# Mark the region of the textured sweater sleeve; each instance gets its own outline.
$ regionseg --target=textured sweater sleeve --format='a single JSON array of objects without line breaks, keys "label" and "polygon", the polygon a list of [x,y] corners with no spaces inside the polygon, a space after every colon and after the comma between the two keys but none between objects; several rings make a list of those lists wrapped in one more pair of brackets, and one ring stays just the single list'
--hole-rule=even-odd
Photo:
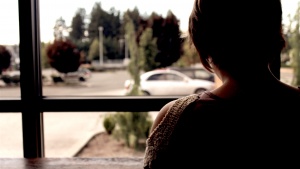
[{"label": "textured sweater sleeve", "polygon": [[173,105],[166,114],[162,121],[159,124],[150,135],[148,139],[146,141],[146,147],[144,159],[144,169],[153,169],[153,161],[157,160],[157,159],[160,155],[162,153],[166,150],[167,146],[168,146],[169,140],[178,121],[180,117],[180,116],[186,107],[191,103],[198,99],[198,95],[196,94],[191,95],[187,96],[177,99]]}]

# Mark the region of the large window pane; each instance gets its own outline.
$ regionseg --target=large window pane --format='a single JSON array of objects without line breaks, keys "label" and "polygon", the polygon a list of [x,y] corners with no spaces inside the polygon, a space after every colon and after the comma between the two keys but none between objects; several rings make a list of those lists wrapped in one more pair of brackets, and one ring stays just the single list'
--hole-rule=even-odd
[{"label": "large window pane", "polygon": [[[69,1],[71,0],[58,1],[40,0],[40,20],[42,59],[42,64],[44,79],[44,85],[43,92],[44,96],[87,95],[112,96],[120,96],[127,95],[126,88],[126,80],[134,79],[134,76],[149,70],[144,70],[142,65],[134,63],[130,64],[134,55],[131,51],[130,46],[130,42],[133,36],[129,35],[130,30],[125,30],[124,13],[128,10],[135,27],[132,31],[136,31],[141,24],[138,17],[145,18],[150,21],[150,15],[154,12],[165,20],[167,19],[167,15],[173,14],[180,33],[184,34],[187,30],[188,23],[188,19],[194,0],[173,2],[153,0],[155,1],[146,1],[130,0],[121,2],[116,0],[106,0],[96,1],[92,0],[84,1]],[[77,64],[74,69],[70,68],[72,64],[71,60],[63,64],[59,64],[59,59],[53,55],[49,54],[47,49],[54,44],[54,40],[61,40],[65,40],[70,39],[72,43],[80,53],[80,67],[76,72]],[[141,60],[143,57],[141,53],[136,56],[140,59],[139,63],[144,63]],[[51,53],[56,53],[54,46]],[[61,50],[59,58],[63,55]],[[76,53],[71,56],[78,57]],[[49,55],[52,59],[50,64]],[[179,39],[179,33],[176,33]],[[69,46],[66,42],[64,45]],[[72,55],[69,52],[68,56]],[[128,72],[131,70],[132,74]]]},{"label": "large window pane", "polygon": [[[62,95],[66,96],[70,95],[85,96],[91,96],[102,95],[111,96],[109,95],[116,96],[121,96],[125,94],[124,85],[125,80],[129,79],[130,77],[129,73],[125,70],[117,70],[115,71],[108,71],[100,72],[94,71],[96,72],[91,72],[91,78],[87,80],[89,81],[78,83],[80,84],[65,84],[61,83],[51,84],[46,85],[48,84],[43,85],[43,94],[46,96],[62,96]],[[47,70],[43,70],[43,72],[47,72]]]},{"label": "large window pane", "polygon": [[283,25],[284,25],[283,29],[287,44],[286,49],[282,52],[281,59],[281,81],[290,85],[296,86],[300,86],[300,75],[299,70],[300,66],[299,57],[299,47],[298,47],[300,42],[298,37],[299,37],[299,30],[296,30],[296,29],[295,25],[299,24],[299,19],[295,19],[300,17],[299,16],[299,0],[282,0],[283,18]]},{"label": "large window pane", "polygon": [[21,113],[0,113],[0,156],[1,158],[14,157],[19,157],[17,158],[23,157],[22,128],[22,124]]},{"label": "large window pane", "polygon": [[0,9],[0,22],[2,26],[0,28],[0,86],[0,97],[11,97],[20,96],[20,89],[19,84],[20,80],[19,63],[19,31],[18,8],[18,0],[12,0],[10,1],[5,1],[1,2]]},{"label": "large window pane", "polygon": [[[67,112],[69,113],[59,112],[54,113],[48,112],[50,113],[44,113],[44,121],[45,129],[44,127],[45,143],[45,153],[46,157],[115,157],[124,157],[143,156],[144,150],[136,151],[133,149],[125,146],[124,140],[120,139],[121,138],[117,139],[116,135],[109,135],[106,131],[103,123],[103,119],[109,115],[117,114],[114,112],[109,113],[107,112]],[[155,118],[158,112],[148,112],[152,120]],[[142,142],[143,144],[146,142]]]}]

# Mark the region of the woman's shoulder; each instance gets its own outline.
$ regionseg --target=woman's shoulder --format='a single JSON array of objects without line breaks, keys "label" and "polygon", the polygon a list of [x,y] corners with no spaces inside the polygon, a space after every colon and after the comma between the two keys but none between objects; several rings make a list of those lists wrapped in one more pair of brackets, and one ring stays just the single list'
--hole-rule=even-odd
[{"label": "woman's shoulder", "polygon": [[195,94],[187,96],[183,97],[182,97],[165,104],[159,112],[153,123],[152,127],[150,131],[150,134],[146,142],[146,148],[144,160],[144,168],[147,168],[147,166],[151,166],[152,161],[156,159],[158,154],[162,152],[167,148],[166,145],[168,145],[170,139],[176,125],[180,117],[180,115],[187,106],[198,99],[199,95]]},{"label": "woman's shoulder", "polygon": [[291,100],[300,101],[300,86],[297,87],[282,83],[282,84],[281,88],[277,89],[277,91],[276,93],[280,94],[279,95],[279,99],[284,100]]},{"label": "woman's shoulder", "polygon": [[[168,113],[171,113],[170,116],[174,116],[178,118],[179,118],[181,112],[191,103],[195,101],[199,98],[200,95],[196,94],[192,94],[192,95],[185,96],[169,102],[162,107],[155,119],[151,128],[150,133],[152,133],[165,118]],[[172,117],[173,119],[175,118],[173,117]]]}]

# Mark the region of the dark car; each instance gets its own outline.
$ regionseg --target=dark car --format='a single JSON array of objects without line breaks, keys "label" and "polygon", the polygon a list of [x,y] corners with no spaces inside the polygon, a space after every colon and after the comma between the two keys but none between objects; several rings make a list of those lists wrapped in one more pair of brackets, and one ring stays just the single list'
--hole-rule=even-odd
[{"label": "dark car", "polygon": [[208,80],[214,82],[215,82],[215,78],[213,73],[209,72],[203,68],[187,68],[175,67],[171,67],[168,69],[175,70],[176,70],[187,75],[188,76],[193,79],[197,79]]},{"label": "dark car", "polygon": [[91,79],[92,74],[90,70],[89,69],[80,67],[77,71],[74,72],[70,72],[66,74],[65,75],[56,71],[54,71],[54,72],[51,76],[54,83],[69,81],[77,81],[82,82],[87,81],[90,77]]},{"label": "dark car", "polygon": [[18,71],[6,71],[8,72],[3,72],[2,76],[1,74],[0,76],[0,80],[2,80],[5,84],[9,85],[12,84],[19,85],[20,81],[20,72]]}]

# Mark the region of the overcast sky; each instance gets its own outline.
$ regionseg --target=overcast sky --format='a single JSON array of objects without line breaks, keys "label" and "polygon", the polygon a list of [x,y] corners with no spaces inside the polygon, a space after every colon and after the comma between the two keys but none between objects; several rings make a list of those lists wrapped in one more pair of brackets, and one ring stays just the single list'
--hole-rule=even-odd
[{"label": "overcast sky", "polygon": [[[187,31],[188,21],[188,17],[192,8],[194,0],[97,0],[40,0],[40,21],[41,37],[41,41],[47,42],[53,40],[53,27],[57,19],[61,17],[66,21],[67,26],[70,26],[72,18],[78,8],[85,8],[87,13],[90,14],[92,8],[96,2],[100,2],[103,9],[107,11],[112,7],[122,12],[128,9],[132,9],[136,6],[139,10],[141,14],[151,14],[153,11],[164,16],[166,15],[168,10],[172,11],[180,21],[181,23],[180,27],[182,31]],[[8,45],[15,44],[19,44],[18,15],[18,0],[0,0],[0,21],[1,25],[0,30],[0,44]],[[282,0],[283,13],[284,21],[288,13],[292,13],[297,9],[297,4],[299,0]]]}]

